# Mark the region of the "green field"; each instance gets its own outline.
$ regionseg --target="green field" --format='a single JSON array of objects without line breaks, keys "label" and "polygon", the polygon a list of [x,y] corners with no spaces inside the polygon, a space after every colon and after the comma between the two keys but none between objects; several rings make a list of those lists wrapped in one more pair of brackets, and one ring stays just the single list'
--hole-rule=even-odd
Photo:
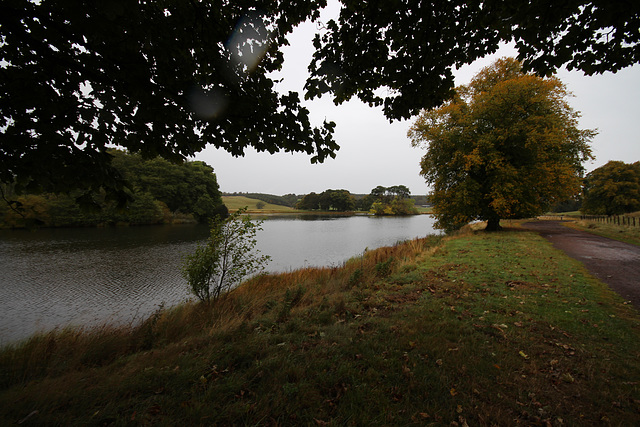
[{"label": "green field", "polygon": [[[242,208],[247,207],[247,212],[254,213],[291,213],[298,212],[294,209],[286,206],[270,204],[257,199],[250,198],[242,196],[222,196],[223,203],[226,205],[230,212],[234,212]],[[263,208],[258,210],[258,203],[264,204]]]},{"label": "green field", "polygon": [[139,327],[98,329],[88,334],[72,329],[34,337],[23,344],[0,351],[0,423],[34,425],[382,425],[636,425],[640,415],[640,314],[601,282],[537,234],[515,229],[494,233],[467,233],[452,237],[433,236],[367,252],[336,268],[312,268],[254,278],[211,305],[190,303],[158,312]]}]

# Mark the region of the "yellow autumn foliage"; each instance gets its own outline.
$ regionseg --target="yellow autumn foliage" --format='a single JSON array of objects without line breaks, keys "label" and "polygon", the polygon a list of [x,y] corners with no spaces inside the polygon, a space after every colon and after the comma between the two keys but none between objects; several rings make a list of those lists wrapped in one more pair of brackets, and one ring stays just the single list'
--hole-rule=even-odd
[{"label": "yellow autumn foliage", "polygon": [[582,162],[592,158],[589,142],[597,132],[577,129],[579,113],[572,110],[567,101],[569,94],[560,80],[554,77],[544,78],[523,72],[520,62],[512,58],[503,58],[480,71],[468,85],[457,88],[454,97],[442,107],[422,112],[408,132],[414,146],[426,148],[426,152],[421,161],[421,173],[432,188],[431,196],[438,227],[448,230],[457,229],[474,220],[487,220],[489,229],[498,229],[500,220],[531,217],[543,213],[556,204],[571,197],[579,192],[583,171]]}]

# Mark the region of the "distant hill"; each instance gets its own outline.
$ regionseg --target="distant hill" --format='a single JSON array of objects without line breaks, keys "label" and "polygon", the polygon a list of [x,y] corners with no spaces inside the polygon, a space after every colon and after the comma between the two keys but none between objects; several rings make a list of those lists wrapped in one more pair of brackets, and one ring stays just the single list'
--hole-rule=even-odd
[{"label": "distant hill", "polygon": [[269,194],[259,193],[223,193],[224,196],[243,196],[248,198],[261,200],[266,203],[277,205],[287,206],[293,208],[294,208],[299,199],[303,197],[295,194],[288,194],[281,196]]},{"label": "distant hill", "polygon": [[223,203],[227,206],[229,212],[233,212],[245,207],[247,207],[248,212],[256,213],[260,212],[269,213],[276,213],[280,212],[284,213],[289,212],[295,212],[295,210],[291,207],[269,203],[259,199],[243,196],[227,196],[223,195],[222,198]]},{"label": "distant hill", "polygon": [[[262,193],[245,193],[239,192],[233,193],[223,192],[223,202],[231,212],[241,208],[247,206],[249,211],[254,212],[266,211],[283,212],[290,212],[295,211],[296,203],[305,195],[287,194],[282,196]],[[411,195],[410,198],[414,200],[416,205],[420,210],[422,206],[430,206],[429,198],[425,195]],[[357,201],[369,195],[367,194],[357,194],[351,193]],[[261,201],[265,203],[261,210],[257,208],[257,203]]]}]

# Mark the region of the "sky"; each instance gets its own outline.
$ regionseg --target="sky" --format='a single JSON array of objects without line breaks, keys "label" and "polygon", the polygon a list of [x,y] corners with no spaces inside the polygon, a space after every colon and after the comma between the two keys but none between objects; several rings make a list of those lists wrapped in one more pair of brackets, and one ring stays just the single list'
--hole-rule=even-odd
[{"label": "sky", "polygon": [[[309,155],[297,153],[258,153],[252,149],[247,149],[244,157],[234,157],[223,150],[209,147],[198,154],[194,159],[204,161],[214,168],[221,192],[253,192],[279,195],[319,193],[327,189],[345,189],[355,194],[368,194],[376,186],[406,185],[414,196],[427,194],[430,190],[419,173],[419,163],[425,149],[412,148],[407,132],[415,118],[391,123],[384,117],[381,108],[373,108],[355,99],[336,107],[329,95],[313,101],[302,101],[309,110],[312,123],[319,127],[325,119],[336,123],[334,138],[340,146],[335,159],[328,158],[323,164],[312,164]],[[640,160],[640,64],[618,72],[586,77],[582,72],[561,70],[556,74],[574,96],[568,100],[573,109],[581,113],[579,129],[598,129],[598,135],[592,140],[591,147],[596,159],[583,165],[588,173],[611,160],[619,160],[630,163]],[[298,91],[303,99],[303,88],[313,49],[311,41],[317,30],[316,24],[309,22],[299,26],[289,37],[291,45],[283,48],[285,59],[283,69],[277,77],[284,80],[276,86],[279,91]],[[511,46],[503,46],[498,52],[455,71],[456,85],[468,84],[475,74],[498,58],[517,55]],[[339,15],[336,6],[325,10],[320,19],[325,22]]]}]

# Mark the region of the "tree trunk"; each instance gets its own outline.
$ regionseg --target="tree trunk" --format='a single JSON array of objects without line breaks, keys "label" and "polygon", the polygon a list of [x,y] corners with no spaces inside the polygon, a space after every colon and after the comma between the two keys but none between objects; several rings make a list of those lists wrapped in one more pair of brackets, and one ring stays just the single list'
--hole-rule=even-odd
[{"label": "tree trunk", "polygon": [[487,227],[486,225],[485,231],[498,231],[502,229],[500,225],[500,218],[489,218],[487,222]]}]

